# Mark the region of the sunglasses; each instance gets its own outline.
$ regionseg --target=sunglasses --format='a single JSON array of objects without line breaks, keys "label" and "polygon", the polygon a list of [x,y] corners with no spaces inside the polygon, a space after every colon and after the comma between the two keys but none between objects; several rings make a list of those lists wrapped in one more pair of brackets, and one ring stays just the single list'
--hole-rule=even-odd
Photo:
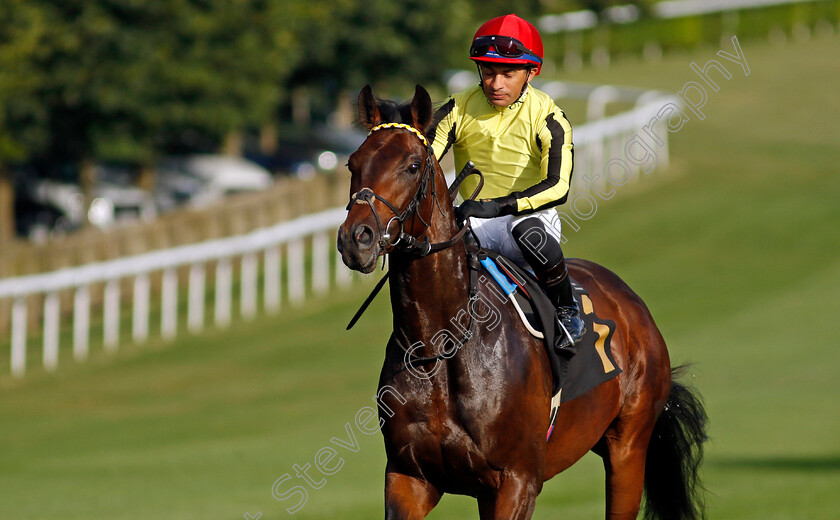
[{"label": "sunglasses", "polygon": [[535,53],[526,47],[518,40],[514,38],[505,36],[483,36],[475,39],[470,49],[470,57],[476,57],[485,56],[489,51],[492,46],[496,53],[503,57],[510,58],[517,58],[527,54],[535,58],[542,64],[542,60]]}]

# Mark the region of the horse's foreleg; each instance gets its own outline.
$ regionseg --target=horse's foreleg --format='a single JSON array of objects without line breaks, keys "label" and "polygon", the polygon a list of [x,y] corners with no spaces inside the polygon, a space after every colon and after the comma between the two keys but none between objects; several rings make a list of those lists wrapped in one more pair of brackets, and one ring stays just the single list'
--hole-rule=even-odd
[{"label": "horse's foreleg", "polygon": [[429,482],[395,472],[386,471],[385,496],[385,520],[419,520],[424,518],[435,506],[441,498],[441,492]]},{"label": "horse's foreleg", "polygon": [[534,512],[536,498],[543,484],[536,478],[532,476],[506,475],[499,488],[487,494],[478,497],[480,520],[529,520]]}]

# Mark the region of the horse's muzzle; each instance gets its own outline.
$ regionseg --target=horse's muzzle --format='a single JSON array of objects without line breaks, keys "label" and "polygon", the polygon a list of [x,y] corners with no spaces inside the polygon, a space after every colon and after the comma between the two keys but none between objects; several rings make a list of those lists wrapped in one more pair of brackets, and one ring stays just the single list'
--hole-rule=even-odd
[{"label": "horse's muzzle", "polygon": [[339,229],[337,246],[343,261],[348,268],[365,273],[371,273],[375,268],[380,249],[376,231],[365,223],[359,223],[348,227],[346,223]]}]

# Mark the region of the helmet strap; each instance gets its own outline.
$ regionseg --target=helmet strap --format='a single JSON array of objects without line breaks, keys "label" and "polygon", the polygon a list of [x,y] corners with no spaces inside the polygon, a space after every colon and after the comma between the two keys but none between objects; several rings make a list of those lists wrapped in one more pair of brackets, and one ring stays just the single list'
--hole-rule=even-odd
[{"label": "helmet strap", "polygon": [[[524,95],[528,87],[530,82],[526,80],[517,99],[511,106],[519,102]],[[481,70],[481,65],[479,62],[475,62],[477,70],[479,77],[479,87],[483,90],[483,76]],[[525,68],[527,75],[530,75],[530,71],[536,67],[530,66]]]},{"label": "helmet strap", "polygon": [[[523,86],[518,99],[517,98],[517,102],[524,96],[527,89],[530,83],[530,80],[526,80],[526,81]],[[528,66],[525,68],[526,74],[529,78],[530,77],[531,71],[536,68],[535,66],[531,65],[532,66]]]}]

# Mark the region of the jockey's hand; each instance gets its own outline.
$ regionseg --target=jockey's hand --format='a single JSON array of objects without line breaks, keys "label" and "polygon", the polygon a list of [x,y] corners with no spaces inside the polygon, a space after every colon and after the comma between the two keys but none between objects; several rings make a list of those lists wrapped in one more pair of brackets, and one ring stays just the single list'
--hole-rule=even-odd
[{"label": "jockey's hand", "polygon": [[467,200],[455,209],[455,214],[457,222],[462,226],[468,217],[486,218],[492,218],[500,215],[500,207],[499,203],[491,199],[480,200],[482,201],[471,200]]},{"label": "jockey's hand", "polygon": [[455,209],[456,219],[460,227],[468,217],[473,216],[479,218],[491,218],[504,215],[511,215],[517,213],[517,202],[514,195],[506,196],[493,199],[483,199],[479,201],[467,200]]}]

